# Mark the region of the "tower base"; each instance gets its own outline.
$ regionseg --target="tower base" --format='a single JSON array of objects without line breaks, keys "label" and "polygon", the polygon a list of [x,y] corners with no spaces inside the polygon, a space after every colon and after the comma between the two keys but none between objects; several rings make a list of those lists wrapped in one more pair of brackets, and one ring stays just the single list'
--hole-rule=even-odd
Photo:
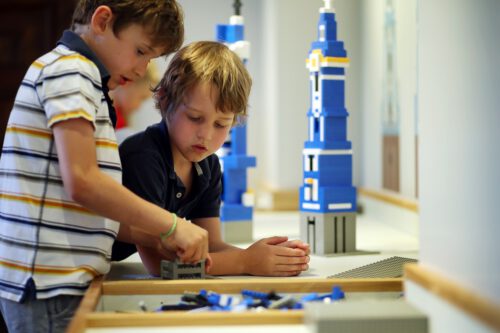
[{"label": "tower base", "polygon": [[310,244],[311,253],[322,255],[328,254],[352,252],[356,251],[356,214],[352,212],[334,213],[326,213],[300,212],[300,239]]},{"label": "tower base", "polygon": [[221,222],[221,227],[222,237],[225,242],[232,243],[249,243],[253,242],[253,225],[251,220],[246,221],[227,221]]}]

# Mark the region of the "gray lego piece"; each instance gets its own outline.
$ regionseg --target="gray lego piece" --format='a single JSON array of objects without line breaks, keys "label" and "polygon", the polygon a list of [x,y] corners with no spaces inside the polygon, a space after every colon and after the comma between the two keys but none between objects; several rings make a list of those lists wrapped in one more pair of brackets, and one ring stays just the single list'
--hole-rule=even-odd
[{"label": "gray lego piece", "polygon": [[426,316],[408,303],[402,299],[397,300],[354,300],[337,302],[328,304],[316,302],[305,303],[305,309],[304,322],[309,328],[311,333],[325,333],[329,332],[344,333],[363,333],[367,332],[374,333],[424,333],[428,332],[428,320]]},{"label": "gray lego piece", "polygon": [[228,222],[226,221],[221,223],[222,238],[225,242],[230,243],[249,243],[253,242],[253,224],[251,220],[247,221],[240,221]]},{"label": "gray lego piece", "polygon": [[409,263],[414,263],[418,261],[415,259],[407,258],[403,257],[393,256],[393,257],[386,259],[370,264],[353,269],[340,273],[327,277],[330,278],[395,278],[403,276],[404,271],[403,268],[404,264]]},{"label": "gray lego piece", "polygon": [[356,251],[356,214],[351,212],[337,213],[322,213],[300,212],[300,239],[310,245],[312,253],[320,255],[352,252]]},{"label": "gray lego piece", "polygon": [[205,259],[204,259],[194,264],[184,263],[177,260],[173,262],[172,261],[162,260],[161,263],[161,275],[162,279],[173,279],[171,280],[180,279],[205,279]]}]

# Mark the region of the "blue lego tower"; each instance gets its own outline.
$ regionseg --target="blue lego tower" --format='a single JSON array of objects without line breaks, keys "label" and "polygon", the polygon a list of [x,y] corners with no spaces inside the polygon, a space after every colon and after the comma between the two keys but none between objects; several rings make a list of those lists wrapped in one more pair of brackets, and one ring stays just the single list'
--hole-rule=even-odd
[{"label": "blue lego tower", "polygon": [[[225,241],[234,243],[241,242],[251,242],[253,239],[252,217],[253,219],[253,196],[247,192],[247,168],[256,166],[256,158],[252,156],[247,156],[247,129],[245,125],[240,125],[233,128],[230,133],[230,138],[224,145],[218,153],[223,170],[223,190],[221,212],[221,222],[222,236]],[[250,46],[249,42],[244,40],[244,18],[240,14],[241,1],[234,1],[235,15],[230,17],[230,23],[227,25],[217,25],[217,40],[225,44],[242,59],[243,63],[247,63],[249,57]]]},{"label": "blue lego tower", "polygon": [[352,149],[351,142],[347,140],[347,121],[348,113],[345,106],[345,68],[348,67],[349,61],[342,41],[337,40],[337,30],[334,11],[331,0],[324,0],[324,6],[320,10],[320,17],[318,25],[318,40],[313,42],[306,64],[310,72],[311,105],[307,113],[309,126],[308,139],[304,144],[303,155],[304,179],[300,191],[300,238],[310,244],[312,252],[318,254],[342,253],[356,251],[356,190],[352,183]]}]

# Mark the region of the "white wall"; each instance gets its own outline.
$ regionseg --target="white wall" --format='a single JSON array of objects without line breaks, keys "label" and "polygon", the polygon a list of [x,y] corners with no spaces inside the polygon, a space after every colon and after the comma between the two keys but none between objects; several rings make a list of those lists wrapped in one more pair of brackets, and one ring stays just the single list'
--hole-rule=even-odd
[{"label": "white wall", "polygon": [[500,0],[484,0],[477,2],[462,0],[419,0],[419,105],[421,146],[420,183],[421,198],[420,257],[422,263],[480,294],[500,304],[500,243],[498,239],[500,232],[498,201],[500,197],[500,149],[497,145],[500,141],[500,67],[498,63],[500,58]]},{"label": "white wall", "polygon": [[[363,0],[359,15],[361,23],[361,74],[360,78],[361,86],[356,91],[356,95],[361,101],[361,144],[360,161],[361,165],[359,185],[375,189],[382,189],[382,112],[384,88],[383,84],[384,76],[384,16],[386,0]],[[394,0],[394,6],[396,25],[396,65],[395,70],[397,77],[398,100],[400,115],[400,193],[409,197],[415,197],[415,109],[416,75],[416,0]]]},{"label": "white wall", "polygon": [[382,151],[381,140],[382,130],[381,123],[382,89],[383,46],[384,2],[382,1],[364,0],[361,13],[362,31],[361,35],[362,41],[362,54],[361,67],[362,73],[359,94],[361,101],[362,125],[361,162],[363,166],[361,176],[360,183],[364,186],[375,189],[382,189]]}]

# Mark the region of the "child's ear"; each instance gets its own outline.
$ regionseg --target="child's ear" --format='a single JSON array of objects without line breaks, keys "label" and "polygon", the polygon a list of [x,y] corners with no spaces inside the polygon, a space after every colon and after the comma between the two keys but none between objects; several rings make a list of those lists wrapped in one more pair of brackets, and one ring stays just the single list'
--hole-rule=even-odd
[{"label": "child's ear", "polygon": [[96,33],[101,34],[105,32],[107,27],[111,27],[111,23],[113,18],[113,13],[110,7],[102,5],[96,8],[92,16],[90,24],[91,29]]}]

